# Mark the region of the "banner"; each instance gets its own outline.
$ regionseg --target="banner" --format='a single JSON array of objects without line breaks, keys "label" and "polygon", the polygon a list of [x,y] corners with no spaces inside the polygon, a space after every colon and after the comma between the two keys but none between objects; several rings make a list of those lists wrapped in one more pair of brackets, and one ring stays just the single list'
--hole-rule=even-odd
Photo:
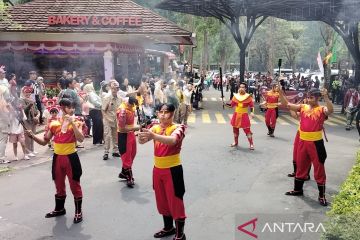
[{"label": "banner", "polygon": [[317,61],[320,71],[324,77],[324,69],[323,62],[319,51],[318,54]]}]

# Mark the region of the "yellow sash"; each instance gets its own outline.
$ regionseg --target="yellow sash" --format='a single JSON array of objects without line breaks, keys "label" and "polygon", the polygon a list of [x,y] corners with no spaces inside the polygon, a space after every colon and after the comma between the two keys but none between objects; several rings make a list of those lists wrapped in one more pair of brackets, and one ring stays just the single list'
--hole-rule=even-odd
[{"label": "yellow sash", "polygon": [[238,106],[237,108],[236,106],[235,112],[238,113],[242,114],[247,113],[248,113],[248,109],[246,106],[246,108]]},{"label": "yellow sash", "polygon": [[322,136],[322,131],[311,132],[307,132],[301,131],[299,128],[300,135],[300,139],[306,141],[318,141],[324,138]]},{"label": "yellow sash", "polygon": [[266,105],[268,109],[273,109],[278,107],[278,103],[267,103],[267,105]]},{"label": "yellow sash", "polygon": [[161,169],[174,167],[180,165],[181,165],[180,156],[180,154],[176,154],[176,155],[167,156],[163,157],[154,157],[154,166]]},{"label": "yellow sash", "polygon": [[76,152],[76,144],[75,142],[73,143],[54,143],[54,153],[58,155],[68,155],[73,153]]}]

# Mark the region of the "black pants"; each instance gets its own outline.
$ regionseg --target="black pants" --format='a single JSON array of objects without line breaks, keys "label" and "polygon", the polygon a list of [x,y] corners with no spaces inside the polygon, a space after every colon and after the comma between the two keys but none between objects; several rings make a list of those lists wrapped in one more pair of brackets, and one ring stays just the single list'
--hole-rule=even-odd
[{"label": "black pants", "polygon": [[89,115],[88,116],[84,116],[84,120],[87,127],[87,130],[86,135],[90,135],[91,129],[91,119]]},{"label": "black pants", "polygon": [[35,95],[35,99],[37,108],[40,113],[39,122],[41,124],[43,124],[43,117],[42,106],[41,102],[40,97],[39,95]]},{"label": "black pants", "polygon": [[89,113],[90,118],[92,119],[93,127],[93,144],[102,144],[103,142],[103,137],[104,129],[103,125],[102,114],[101,110],[93,109],[91,109]]}]

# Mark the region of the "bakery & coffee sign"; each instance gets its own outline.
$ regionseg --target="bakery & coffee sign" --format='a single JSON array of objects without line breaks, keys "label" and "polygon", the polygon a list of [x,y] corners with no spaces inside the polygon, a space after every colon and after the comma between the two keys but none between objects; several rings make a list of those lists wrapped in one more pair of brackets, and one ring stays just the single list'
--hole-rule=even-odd
[{"label": "bakery & coffee sign", "polygon": [[52,15],[48,17],[48,25],[51,26],[90,26],[111,27],[142,27],[142,18],[137,16],[87,16],[65,15]]}]

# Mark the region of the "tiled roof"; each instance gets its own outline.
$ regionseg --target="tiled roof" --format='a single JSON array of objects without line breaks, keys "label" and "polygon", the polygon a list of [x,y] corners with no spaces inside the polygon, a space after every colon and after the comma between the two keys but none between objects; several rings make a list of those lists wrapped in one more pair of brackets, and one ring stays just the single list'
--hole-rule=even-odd
[{"label": "tiled roof", "polygon": [[[79,33],[86,32],[103,33],[126,34],[163,34],[183,36],[190,36],[191,33],[179,27],[172,22],[154,12],[135,3],[129,0],[36,0],[31,2],[14,6],[9,9],[9,13],[13,23],[0,22],[0,31],[21,32],[61,32],[66,33],[70,32]],[[128,28],[118,27],[112,27],[80,26],[48,26],[48,16],[52,15],[92,16],[122,16],[141,17],[142,21],[141,27],[132,27]]]}]

